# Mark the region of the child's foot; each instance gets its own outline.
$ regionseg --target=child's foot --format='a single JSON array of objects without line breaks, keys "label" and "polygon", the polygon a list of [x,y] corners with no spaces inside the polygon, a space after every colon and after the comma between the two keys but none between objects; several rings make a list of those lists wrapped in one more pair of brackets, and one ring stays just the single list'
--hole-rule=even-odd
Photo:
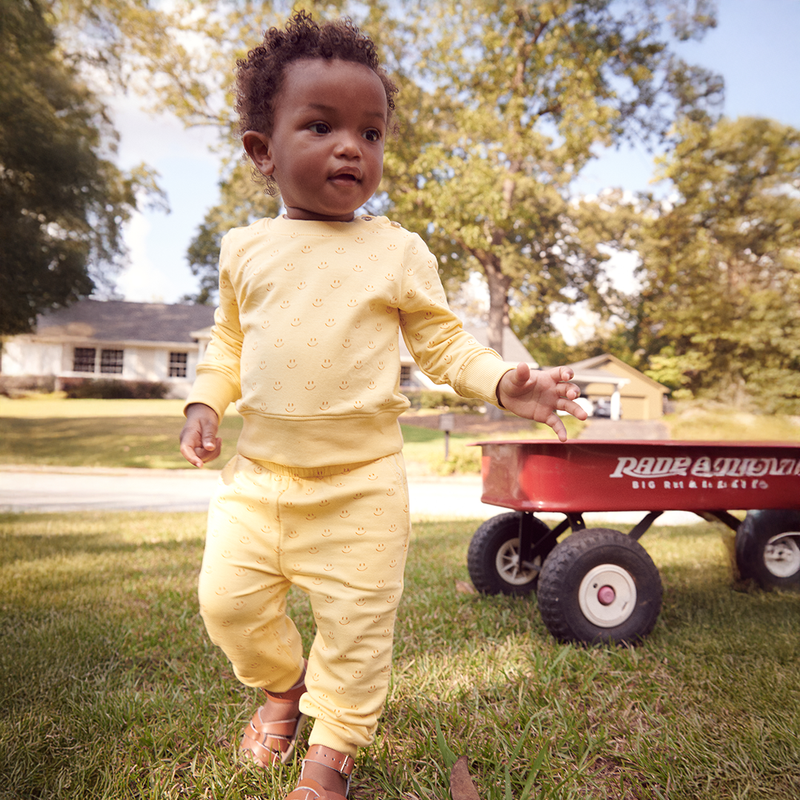
[{"label": "child's foot", "polygon": [[305,720],[299,709],[299,699],[305,691],[305,671],[295,686],[283,693],[266,692],[267,702],[258,708],[245,729],[239,751],[252,758],[262,766],[268,767],[279,762],[287,763],[293,755],[296,742]]},{"label": "child's foot", "polygon": [[352,757],[321,745],[312,745],[303,761],[300,779],[296,788],[284,800],[346,800],[350,777],[354,764]]}]

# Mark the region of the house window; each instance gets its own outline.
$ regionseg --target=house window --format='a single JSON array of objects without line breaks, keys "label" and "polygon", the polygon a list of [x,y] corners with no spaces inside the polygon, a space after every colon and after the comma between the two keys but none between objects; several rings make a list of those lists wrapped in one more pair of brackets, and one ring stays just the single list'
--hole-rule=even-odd
[{"label": "house window", "polygon": [[187,366],[188,354],[180,352],[171,352],[169,358],[169,377],[174,378],[187,378]]},{"label": "house window", "polygon": [[96,352],[95,348],[74,348],[73,367],[73,372],[95,372],[95,367]]},{"label": "house window", "polygon": [[401,365],[400,382],[401,387],[407,387],[411,386],[412,382],[412,369],[410,365]]},{"label": "house window", "polygon": [[104,349],[101,351],[100,370],[101,373],[110,374],[122,374],[123,370],[123,350],[116,350]]}]

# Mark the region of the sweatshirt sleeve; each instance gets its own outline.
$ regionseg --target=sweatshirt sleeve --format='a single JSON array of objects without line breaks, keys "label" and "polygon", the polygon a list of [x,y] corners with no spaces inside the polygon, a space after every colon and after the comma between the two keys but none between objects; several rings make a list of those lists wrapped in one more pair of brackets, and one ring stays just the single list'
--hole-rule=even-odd
[{"label": "sweatshirt sleeve", "polygon": [[221,420],[230,403],[237,401],[241,396],[240,365],[243,337],[239,317],[239,308],[231,276],[232,233],[222,238],[220,258],[219,305],[215,312],[211,340],[204,356],[197,368],[197,375],[185,406],[195,403],[202,403],[211,407]]},{"label": "sweatshirt sleeve", "polygon": [[438,263],[420,237],[411,233],[404,260],[406,267],[400,311],[401,329],[407,346],[420,369],[437,384],[448,384],[462,397],[480,399],[498,406],[497,385],[504,374],[516,367],[515,363],[505,362],[495,350],[482,346],[464,329],[460,320],[449,308],[438,272]]}]

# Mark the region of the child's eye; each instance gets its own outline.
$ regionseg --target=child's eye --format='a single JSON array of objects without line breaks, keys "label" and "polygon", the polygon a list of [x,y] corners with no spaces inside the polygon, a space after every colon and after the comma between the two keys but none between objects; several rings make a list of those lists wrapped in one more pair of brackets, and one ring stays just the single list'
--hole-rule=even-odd
[{"label": "child's eye", "polygon": [[329,133],[331,129],[329,125],[323,122],[315,122],[310,125],[309,128],[312,132],[319,134],[324,134]]},{"label": "child's eye", "polygon": [[381,137],[381,132],[376,129],[370,129],[364,132],[363,136],[367,141],[372,142],[376,142],[380,141]]}]

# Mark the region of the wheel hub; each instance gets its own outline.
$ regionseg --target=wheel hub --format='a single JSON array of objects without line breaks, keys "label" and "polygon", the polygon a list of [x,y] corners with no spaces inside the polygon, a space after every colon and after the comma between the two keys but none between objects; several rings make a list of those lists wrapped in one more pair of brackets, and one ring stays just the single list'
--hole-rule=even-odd
[{"label": "wheel hub", "polygon": [[635,609],[637,597],[636,587],[632,576],[629,572],[615,564],[601,564],[589,571],[584,577],[580,585],[578,598],[581,611],[590,622],[599,627],[606,628],[615,627],[625,622],[631,615]]},{"label": "wheel hub", "polygon": [[779,578],[789,578],[800,572],[800,548],[795,538],[797,534],[790,532],[780,534],[769,539],[763,551],[764,564],[771,574]]},{"label": "wheel hub", "polygon": [[616,598],[616,593],[612,586],[604,585],[597,591],[597,598],[600,604],[604,606],[607,606],[612,604]]},{"label": "wheel hub", "polygon": [[520,549],[519,538],[506,541],[498,550],[495,563],[498,574],[508,583],[512,585],[525,585],[535,578],[539,571],[539,558],[532,563],[520,560]]}]

